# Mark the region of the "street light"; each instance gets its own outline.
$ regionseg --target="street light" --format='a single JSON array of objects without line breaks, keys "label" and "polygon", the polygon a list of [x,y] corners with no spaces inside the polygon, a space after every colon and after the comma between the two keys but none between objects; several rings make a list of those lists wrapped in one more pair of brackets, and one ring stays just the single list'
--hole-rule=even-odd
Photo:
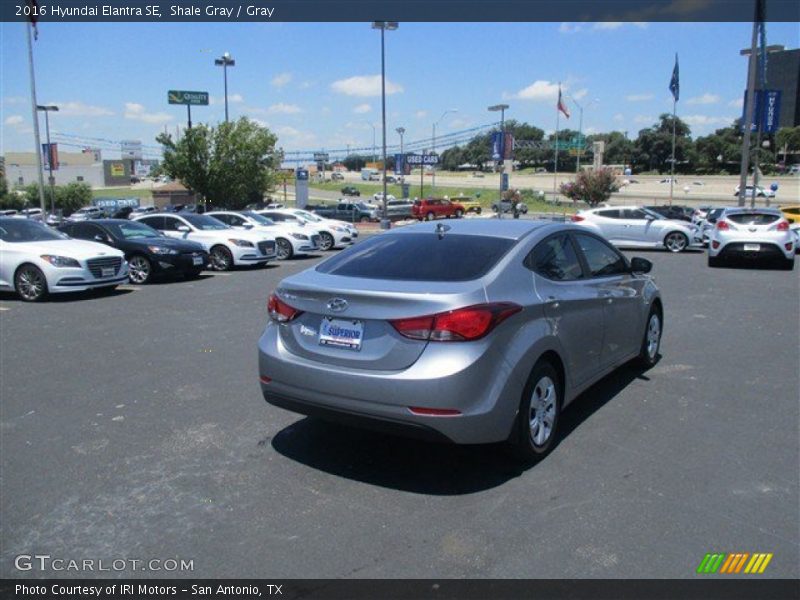
[{"label": "street light", "polygon": [[376,21],[372,23],[372,29],[379,29],[381,32],[381,73],[382,107],[382,127],[383,183],[383,216],[381,222],[381,229],[390,229],[390,222],[387,217],[387,193],[386,170],[386,104],[385,81],[385,31],[392,31],[398,29],[398,22]]},{"label": "street light", "polygon": [[51,147],[49,128],[49,112],[55,112],[59,111],[59,107],[55,105],[36,105],[37,111],[45,113],[46,123],[46,133],[48,152],[48,166],[49,176],[48,180],[51,190],[51,214],[55,214],[55,206],[54,202],[55,196],[53,170],[53,155]]},{"label": "street light", "polygon": [[[579,143],[583,144],[582,133],[582,125],[584,106],[578,103],[574,97],[570,96],[574,104],[578,107],[579,111],[579,132],[578,139]],[[577,150],[576,174],[580,172],[580,159],[582,155],[583,151],[583,146]],[[587,107],[599,102],[599,99],[595,98],[586,105]]]},{"label": "street light", "polygon": [[227,69],[230,66],[235,66],[235,61],[227,51],[221,57],[215,60],[215,66],[223,66],[224,80],[224,94],[225,116],[226,124],[229,120],[228,103]]},{"label": "street light", "polygon": [[[507,104],[498,104],[487,107],[490,112],[501,112],[501,122],[500,124],[501,140],[500,148],[501,152],[500,159],[502,161],[505,148],[504,112],[511,107]],[[503,172],[501,168],[500,174],[501,173],[499,190],[498,209],[497,214],[498,218],[502,218],[502,207],[503,177]]]},{"label": "street light", "polygon": [[[432,151],[435,155],[436,151],[436,128],[438,124],[442,121],[447,114],[458,112],[459,109],[453,108],[445,111],[437,121],[433,123],[432,132]],[[436,183],[435,178],[436,168],[433,164],[432,181],[432,186],[435,190]]]},{"label": "street light", "polygon": [[395,131],[399,134],[400,138],[400,154],[403,154],[403,138],[405,131],[406,131],[404,127],[397,127]]}]

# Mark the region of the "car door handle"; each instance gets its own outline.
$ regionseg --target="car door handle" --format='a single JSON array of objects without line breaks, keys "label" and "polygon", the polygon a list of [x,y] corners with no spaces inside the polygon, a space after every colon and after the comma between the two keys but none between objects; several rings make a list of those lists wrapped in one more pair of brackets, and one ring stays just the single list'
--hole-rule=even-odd
[{"label": "car door handle", "polygon": [[546,303],[552,307],[553,308],[558,308],[560,304],[560,299],[554,296],[548,296],[546,299]]}]

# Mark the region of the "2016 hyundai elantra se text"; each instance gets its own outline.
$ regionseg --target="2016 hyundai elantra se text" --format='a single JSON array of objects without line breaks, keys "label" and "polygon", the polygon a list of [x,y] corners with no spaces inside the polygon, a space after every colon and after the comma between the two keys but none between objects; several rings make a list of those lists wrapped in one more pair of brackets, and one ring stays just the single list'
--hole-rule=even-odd
[{"label": "2016 hyundai elantra se text", "polygon": [[535,460],[549,451],[556,436],[560,413],[580,392],[617,367],[634,358],[649,366],[657,361],[664,313],[659,291],[650,275],[651,263],[638,257],[629,261],[602,237],[576,225],[536,221],[465,220],[438,224],[426,223],[389,231],[358,244],[308,270],[284,279],[268,301],[269,321],[259,341],[260,386],[267,402],[304,414],[343,420],[376,428],[465,443],[512,442],[525,460]]}]

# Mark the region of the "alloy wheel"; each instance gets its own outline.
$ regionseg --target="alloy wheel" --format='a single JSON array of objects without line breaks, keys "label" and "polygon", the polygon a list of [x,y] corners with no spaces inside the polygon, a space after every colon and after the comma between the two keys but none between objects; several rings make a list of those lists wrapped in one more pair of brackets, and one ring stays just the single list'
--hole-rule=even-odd
[{"label": "alloy wheel", "polygon": [[213,268],[218,271],[225,271],[229,269],[231,265],[231,258],[227,249],[220,247],[212,249],[211,256],[211,263]]},{"label": "alloy wheel", "polygon": [[151,266],[149,260],[142,256],[133,256],[129,262],[129,279],[134,283],[140,284],[144,283],[149,279],[151,271]]},{"label": "alloy wheel", "polygon": [[649,319],[647,331],[647,352],[648,356],[651,361],[655,360],[656,355],[658,351],[660,341],[661,331],[660,319],[658,313],[653,313]]},{"label": "alloy wheel", "polygon": [[276,240],[277,250],[277,254],[276,258],[279,260],[286,260],[291,258],[293,250],[292,249],[291,243],[287,240],[280,238]]},{"label": "alloy wheel", "polygon": [[552,433],[555,421],[557,396],[555,382],[548,376],[543,376],[533,387],[530,403],[529,426],[529,435],[534,446],[540,447],[546,444]]},{"label": "alloy wheel", "polygon": [[673,232],[668,235],[665,240],[665,245],[669,251],[674,252],[679,252],[683,251],[686,247],[688,242],[686,237],[684,234],[677,232]]},{"label": "alloy wheel", "polygon": [[47,288],[46,280],[40,270],[34,267],[24,267],[17,275],[17,282],[16,286],[18,294],[26,301],[35,301],[44,296]]},{"label": "alloy wheel", "polygon": [[327,251],[333,248],[334,242],[333,236],[329,233],[323,231],[320,235],[320,242],[319,246],[321,251]]}]

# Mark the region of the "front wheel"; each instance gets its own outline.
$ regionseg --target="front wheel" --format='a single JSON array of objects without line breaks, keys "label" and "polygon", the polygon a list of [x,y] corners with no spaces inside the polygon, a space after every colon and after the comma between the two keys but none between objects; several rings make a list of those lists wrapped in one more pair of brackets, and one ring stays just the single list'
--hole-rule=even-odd
[{"label": "front wheel", "polygon": [[320,250],[324,251],[328,251],[334,248],[334,238],[330,233],[326,232],[320,232],[320,241],[319,246]]},{"label": "front wheel", "polygon": [[218,271],[227,271],[231,269],[233,265],[233,258],[230,250],[223,246],[216,246],[211,249],[210,256],[212,269]]},{"label": "front wheel", "polygon": [[455,215],[456,218],[461,218],[463,215],[463,211],[459,210],[456,210]]},{"label": "front wheel", "polygon": [[139,255],[134,255],[129,261],[129,278],[132,283],[137,284],[144,284],[150,279],[152,271],[152,266],[149,260],[145,256]]},{"label": "front wheel", "polygon": [[426,216],[426,220],[428,221],[432,221],[434,219],[434,215],[432,212],[428,212]]},{"label": "front wheel", "polygon": [[276,238],[277,253],[276,258],[281,261],[291,259],[293,255],[293,248],[291,243],[289,240],[282,238]]},{"label": "front wheel", "polygon": [[657,361],[662,332],[662,315],[657,306],[653,306],[650,310],[639,354],[635,361],[641,366],[651,368]]},{"label": "front wheel", "polygon": [[517,423],[516,438],[514,446],[517,456],[529,464],[535,462],[546,456],[552,448],[556,438],[562,400],[562,385],[557,371],[550,362],[540,361],[533,369],[523,392]]},{"label": "front wheel", "polygon": [[779,267],[783,270],[790,271],[794,269],[794,263],[795,263],[794,259],[785,259],[785,257],[781,262],[781,266]]},{"label": "front wheel", "polygon": [[28,302],[36,302],[42,300],[47,296],[48,292],[47,282],[45,276],[39,268],[33,265],[23,265],[17,272],[15,276],[15,289],[22,300]]},{"label": "front wheel", "polygon": [[680,232],[671,232],[665,237],[664,242],[665,247],[671,252],[676,253],[684,251],[688,247],[689,243],[688,237],[684,234]]}]

